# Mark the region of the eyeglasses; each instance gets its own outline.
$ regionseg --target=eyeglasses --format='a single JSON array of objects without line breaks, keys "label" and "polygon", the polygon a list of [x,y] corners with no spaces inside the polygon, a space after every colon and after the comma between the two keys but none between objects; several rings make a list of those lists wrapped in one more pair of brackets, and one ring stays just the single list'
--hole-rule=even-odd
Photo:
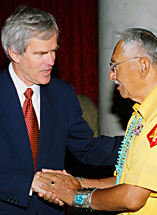
[{"label": "eyeglasses", "polygon": [[110,67],[113,72],[116,72],[116,66],[123,63],[133,60],[137,59],[138,58],[142,58],[140,57],[134,57],[134,58],[124,61],[114,64],[113,63],[109,63]]}]

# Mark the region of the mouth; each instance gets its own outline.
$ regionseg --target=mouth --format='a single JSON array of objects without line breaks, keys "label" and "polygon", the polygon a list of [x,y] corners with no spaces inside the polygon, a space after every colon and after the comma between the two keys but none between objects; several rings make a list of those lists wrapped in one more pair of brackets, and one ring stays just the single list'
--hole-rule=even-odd
[{"label": "mouth", "polygon": [[43,74],[48,75],[51,73],[52,68],[48,70],[43,70],[42,72]]},{"label": "mouth", "polygon": [[122,85],[119,81],[115,80],[115,84],[118,85],[117,89],[121,88],[122,86]]}]

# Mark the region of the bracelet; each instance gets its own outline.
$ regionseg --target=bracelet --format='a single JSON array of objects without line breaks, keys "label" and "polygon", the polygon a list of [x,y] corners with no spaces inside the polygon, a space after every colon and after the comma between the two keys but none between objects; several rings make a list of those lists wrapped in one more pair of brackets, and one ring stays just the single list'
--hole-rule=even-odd
[{"label": "bracelet", "polygon": [[91,205],[91,197],[94,191],[98,189],[96,188],[94,189],[80,189],[75,192],[73,200],[73,207],[78,208],[86,208],[84,209],[94,210]]},{"label": "bracelet", "polygon": [[80,181],[84,181],[84,178],[82,177],[75,177]]}]

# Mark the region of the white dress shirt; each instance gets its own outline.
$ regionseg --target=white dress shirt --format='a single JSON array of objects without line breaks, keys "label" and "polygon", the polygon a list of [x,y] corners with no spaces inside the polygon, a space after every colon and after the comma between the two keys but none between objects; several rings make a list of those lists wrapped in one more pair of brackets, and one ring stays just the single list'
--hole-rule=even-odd
[{"label": "white dress shirt", "polygon": [[22,108],[23,106],[23,104],[25,100],[24,92],[25,92],[27,88],[32,88],[32,89],[34,92],[32,98],[33,107],[34,107],[37,117],[39,126],[40,129],[40,87],[39,85],[35,85],[35,84],[30,87],[29,87],[17,76],[12,67],[12,63],[10,63],[9,66],[9,72],[16,88],[19,98],[21,105]]}]

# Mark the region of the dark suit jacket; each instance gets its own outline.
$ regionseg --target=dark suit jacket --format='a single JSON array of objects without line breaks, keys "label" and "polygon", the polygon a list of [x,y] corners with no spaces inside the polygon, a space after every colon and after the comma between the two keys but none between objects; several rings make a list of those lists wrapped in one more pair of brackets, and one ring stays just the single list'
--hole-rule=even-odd
[{"label": "dark suit jacket", "polygon": [[[63,169],[64,167],[66,145],[74,155],[82,162],[96,165],[115,164],[117,153],[120,143],[119,139],[105,136],[100,136],[97,138],[92,138],[93,132],[81,116],[82,112],[74,90],[70,84],[58,79],[52,78],[49,84],[40,87],[41,102],[40,125],[40,132],[37,171],[42,169],[40,168]],[[55,205],[46,203],[35,194],[33,194],[30,198],[29,193],[34,174],[33,159],[25,122],[19,99],[14,85],[7,68],[0,73],[0,215],[11,215],[35,215],[36,207],[38,210],[38,214],[44,215],[51,214],[58,214],[62,213],[63,208]]]}]

